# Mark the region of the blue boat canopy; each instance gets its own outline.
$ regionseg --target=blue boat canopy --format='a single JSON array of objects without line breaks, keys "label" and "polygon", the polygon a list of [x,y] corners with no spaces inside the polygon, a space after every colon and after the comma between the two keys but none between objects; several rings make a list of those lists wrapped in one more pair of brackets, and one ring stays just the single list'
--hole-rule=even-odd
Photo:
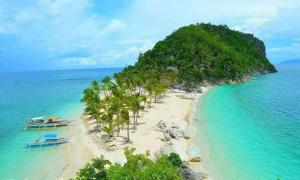
[{"label": "blue boat canopy", "polygon": [[57,139],[57,134],[55,133],[48,133],[44,135],[44,139],[48,140],[47,139],[49,140],[52,139]]}]

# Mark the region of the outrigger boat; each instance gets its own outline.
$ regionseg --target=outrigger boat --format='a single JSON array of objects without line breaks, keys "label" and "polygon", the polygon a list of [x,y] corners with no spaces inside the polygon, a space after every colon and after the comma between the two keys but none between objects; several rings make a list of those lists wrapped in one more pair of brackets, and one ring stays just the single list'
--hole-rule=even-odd
[{"label": "outrigger boat", "polygon": [[46,128],[66,126],[69,124],[69,121],[62,120],[58,117],[54,116],[50,116],[46,117],[42,116],[43,117],[30,118],[27,122],[24,129],[31,128]]},{"label": "outrigger boat", "polygon": [[43,137],[32,142],[27,144],[27,147],[30,148],[38,148],[47,147],[51,147],[66,143],[68,142],[66,138],[60,138],[56,135],[58,134],[52,133],[48,133],[47,135],[46,133]]}]

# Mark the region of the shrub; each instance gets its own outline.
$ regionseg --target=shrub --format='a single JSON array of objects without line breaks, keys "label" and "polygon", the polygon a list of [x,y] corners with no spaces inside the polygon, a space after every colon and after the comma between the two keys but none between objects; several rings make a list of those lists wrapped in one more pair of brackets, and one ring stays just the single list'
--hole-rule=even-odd
[{"label": "shrub", "polygon": [[77,172],[76,179],[88,179],[121,180],[136,180],[140,179],[147,180],[180,180],[182,179],[180,171],[179,164],[181,164],[181,160],[178,154],[172,152],[169,156],[165,155],[159,156],[156,161],[152,161],[149,156],[149,152],[142,154],[134,154],[134,149],[126,148],[124,153],[126,157],[127,161],[124,165],[116,164],[112,164],[107,160],[103,159],[103,157],[95,159],[93,159],[91,164],[88,163],[85,167]]},{"label": "shrub", "polygon": [[182,161],[180,157],[177,153],[173,153],[173,152],[169,154],[168,159],[172,164],[173,166],[177,167],[181,167],[182,163]]},{"label": "shrub", "polygon": [[90,163],[86,164],[84,168],[80,169],[76,174],[76,178],[74,179],[83,180],[97,179],[106,180],[107,178],[107,169],[110,167],[111,163],[110,161],[104,159],[102,155],[101,158],[97,158],[93,159],[91,165]]}]

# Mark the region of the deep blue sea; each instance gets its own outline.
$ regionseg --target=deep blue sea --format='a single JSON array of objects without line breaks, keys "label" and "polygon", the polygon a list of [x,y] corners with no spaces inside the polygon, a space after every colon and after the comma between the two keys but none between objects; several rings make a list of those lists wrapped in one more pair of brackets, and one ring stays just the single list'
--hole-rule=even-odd
[{"label": "deep blue sea", "polygon": [[254,77],[251,81],[242,84],[230,85],[216,87],[207,92],[202,99],[197,105],[196,122],[197,132],[195,149],[202,155],[204,168],[213,179],[218,180],[276,180],[279,178],[282,180],[300,180],[300,65],[281,65],[276,68],[280,71],[277,73]]},{"label": "deep blue sea", "polygon": [[72,120],[72,116],[81,110],[83,106],[79,103],[84,88],[88,87],[92,80],[100,80],[106,75],[110,75],[121,70],[120,68],[114,68],[110,69],[74,70],[42,71],[40,72],[28,72],[0,73],[0,166],[0,179],[24,179],[26,176],[30,179],[54,179],[59,171],[66,165],[65,149],[64,145],[58,147],[38,150],[30,150],[25,148],[25,145],[43,134],[47,132],[55,132],[67,136],[68,128],[59,128],[55,130],[39,131],[20,131],[28,118],[33,117],[47,115],[58,115],[65,119]]}]

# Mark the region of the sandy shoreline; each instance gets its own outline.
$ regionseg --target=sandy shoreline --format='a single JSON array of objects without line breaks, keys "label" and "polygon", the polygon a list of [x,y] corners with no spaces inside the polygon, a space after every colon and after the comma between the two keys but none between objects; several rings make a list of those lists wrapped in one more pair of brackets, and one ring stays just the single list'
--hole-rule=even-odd
[{"label": "sandy shoreline", "polygon": [[[125,157],[123,153],[125,147],[134,147],[137,153],[144,153],[150,149],[150,155],[153,159],[157,154],[162,153],[175,152],[179,154],[183,161],[189,161],[193,156],[200,156],[192,153],[191,148],[193,142],[192,135],[192,131],[190,126],[193,119],[196,108],[197,100],[209,89],[204,87],[204,93],[198,93],[172,92],[167,93],[156,103],[152,103],[151,108],[146,108],[145,111],[141,112],[138,121],[138,125],[136,130],[132,129],[130,131],[130,137],[131,143],[126,143],[126,130],[121,130],[115,141],[108,143],[104,143],[101,137],[103,134],[94,130],[96,126],[94,120],[88,120],[83,116],[77,118],[72,124],[70,136],[70,142],[68,145],[68,162],[58,177],[61,179],[68,179],[74,177],[77,170],[82,167],[94,157],[99,157],[102,155],[112,162],[121,163],[125,163]],[[164,132],[157,125],[163,123],[173,128],[179,132],[183,132],[184,135],[166,141]],[[201,163],[193,163],[189,162],[190,167],[196,172],[204,172]]]},{"label": "sandy shoreline", "polygon": [[74,178],[77,171],[77,170],[81,168],[94,157],[94,156],[87,145],[85,143],[85,136],[81,133],[83,132],[81,128],[81,119],[80,114],[81,116],[82,112],[76,112],[76,117],[72,122],[69,129],[69,142],[66,146],[65,151],[67,162],[59,173],[57,178],[60,179],[67,179]]}]

